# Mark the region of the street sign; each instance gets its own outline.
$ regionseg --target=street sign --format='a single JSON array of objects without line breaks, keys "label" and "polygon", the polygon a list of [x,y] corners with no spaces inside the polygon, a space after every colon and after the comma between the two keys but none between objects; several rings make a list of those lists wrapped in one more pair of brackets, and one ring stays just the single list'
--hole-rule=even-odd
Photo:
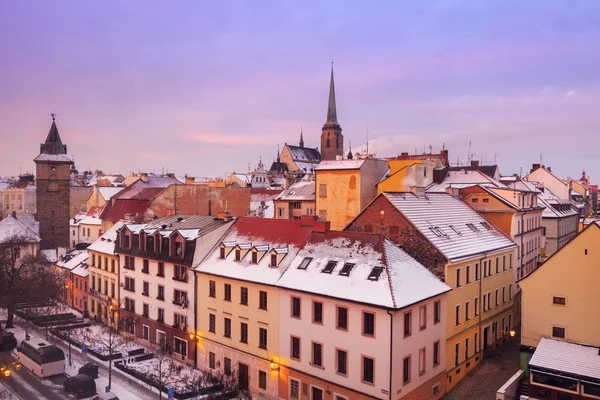
[{"label": "street sign", "polygon": [[85,345],[82,345],[81,349],[82,353],[86,354],[88,349],[89,348]]},{"label": "street sign", "polygon": [[168,389],[168,397],[169,399],[173,399],[175,395],[175,391],[173,387],[169,388]]}]

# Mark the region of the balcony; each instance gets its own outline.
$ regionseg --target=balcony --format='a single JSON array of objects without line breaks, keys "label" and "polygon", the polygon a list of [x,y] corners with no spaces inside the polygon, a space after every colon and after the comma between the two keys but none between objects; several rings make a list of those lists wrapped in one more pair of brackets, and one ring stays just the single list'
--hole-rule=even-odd
[{"label": "balcony", "polygon": [[183,308],[187,308],[188,306],[188,300],[185,298],[181,299],[174,298],[176,299],[173,299],[172,303],[175,305],[181,306]]},{"label": "balcony", "polygon": [[177,276],[173,276],[173,280],[181,282],[183,282],[187,283],[188,281],[188,276],[187,274],[185,275]]},{"label": "balcony", "polygon": [[187,332],[187,325],[185,324],[178,324],[176,323],[172,325],[173,328],[186,332]]}]

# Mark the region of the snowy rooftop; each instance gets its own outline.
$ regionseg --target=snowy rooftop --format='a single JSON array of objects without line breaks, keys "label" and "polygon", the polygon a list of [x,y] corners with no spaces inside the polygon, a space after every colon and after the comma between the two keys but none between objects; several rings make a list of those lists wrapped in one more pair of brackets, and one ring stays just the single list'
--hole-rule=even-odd
[{"label": "snowy rooftop", "polygon": [[445,192],[447,188],[451,187],[454,188],[461,188],[481,184],[486,186],[501,187],[505,187],[504,184],[477,170],[465,170],[449,171],[444,179],[441,183],[434,183],[427,188],[427,192],[434,193],[438,193]]},{"label": "snowy rooftop", "polygon": [[280,287],[328,296],[341,299],[393,309],[400,309],[428,298],[449,291],[449,287],[438,279],[423,266],[390,241],[378,235],[350,232],[329,231],[325,233],[313,233],[304,247],[299,252],[276,285]]},{"label": "snowy rooftop", "polygon": [[291,155],[292,160],[298,164],[298,161],[306,161],[314,163],[318,163],[320,160],[320,155],[318,150],[314,148],[302,147],[290,145],[286,145]]},{"label": "snowy rooftop", "polygon": [[88,250],[99,252],[105,254],[113,255],[115,247],[115,241],[117,237],[117,230],[123,226],[124,222],[122,221],[118,221],[107,231],[104,234],[88,247]]},{"label": "snowy rooftop", "polygon": [[107,201],[122,190],[124,189],[121,187],[98,187],[97,189],[104,199]]},{"label": "snowy rooftop", "polygon": [[87,259],[83,262],[82,262],[70,271],[75,275],[77,275],[83,277],[87,277],[89,274],[89,267],[87,263]]},{"label": "snowy rooftop", "polygon": [[316,185],[314,180],[302,180],[293,184],[279,195],[276,200],[292,200],[290,201],[300,200],[315,201],[315,190]]},{"label": "snowy rooftop", "polygon": [[45,258],[48,262],[52,263],[56,263],[58,260],[57,254],[57,250],[55,249],[46,249],[40,251],[40,256]]},{"label": "snowy rooftop", "polygon": [[88,258],[89,258],[87,250],[74,250],[69,253],[65,254],[56,264],[58,266],[66,269],[72,271],[76,268],[83,263],[87,263]]},{"label": "snowy rooftop", "polygon": [[72,162],[72,160],[65,154],[40,154],[34,159],[34,163],[35,161],[66,162]]},{"label": "snowy rooftop", "polygon": [[328,170],[333,170],[356,169],[360,169],[364,163],[365,163],[366,159],[359,160],[330,160],[322,161],[316,168],[317,171]]},{"label": "snowy rooftop", "polygon": [[446,257],[452,262],[484,252],[500,251],[516,246],[513,242],[461,199],[454,197],[449,194],[431,193],[426,196],[418,197],[411,193],[383,193],[385,197]]},{"label": "snowy rooftop", "polygon": [[564,374],[575,375],[582,378],[600,379],[600,363],[599,348],[557,340],[546,338],[542,338],[537,347],[529,363],[530,368],[535,370],[537,367],[545,369],[550,369]]},{"label": "snowy rooftop", "polygon": [[294,162],[299,169],[307,173],[314,173],[315,169],[319,165],[318,161],[316,162],[308,162],[294,161]]},{"label": "snowy rooftop", "polygon": [[265,252],[256,264],[252,263],[250,252],[240,261],[235,261],[235,250],[231,252],[225,259],[221,259],[219,246],[215,247],[197,267],[196,271],[248,281],[274,285],[281,276],[296,254],[306,241],[312,230],[310,226],[302,226],[301,221],[282,219],[244,218],[236,220],[220,241],[230,246],[238,244],[261,245],[268,245],[270,249],[279,248],[287,248],[288,252],[281,260],[277,267],[271,267],[269,254]]},{"label": "snowy rooftop", "polygon": [[[0,221],[0,242],[4,242],[6,240],[12,237],[17,236],[23,238],[29,242],[38,242],[41,240],[37,232],[28,225],[25,221],[21,220],[23,214],[17,214],[15,218],[11,215],[10,215]],[[39,223],[38,228],[39,230]]]}]

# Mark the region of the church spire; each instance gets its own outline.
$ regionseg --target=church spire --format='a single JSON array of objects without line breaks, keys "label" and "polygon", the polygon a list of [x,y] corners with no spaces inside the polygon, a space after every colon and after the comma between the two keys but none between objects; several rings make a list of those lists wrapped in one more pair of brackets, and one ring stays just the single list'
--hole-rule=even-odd
[{"label": "church spire", "polygon": [[351,148],[351,140],[349,143],[349,150],[347,155],[347,159],[352,160],[353,158],[353,156]]},{"label": "church spire", "polygon": [[300,148],[304,148],[304,143],[303,134],[302,125],[301,128],[301,133],[300,137],[299,146]]},{"label": "church spire", "polygon": [[333,67],[333,60],[332,62],[330,82],[329,96],[328,103],[327,118],[325,126],[339,126],[337,119],[337,114],[335,96],[334,74]]},{"label": "church spire", "polygon": [[62,143],[55,121],[56,114],[52,112],[52,124],[49,131],[48,135],[44,144],[41,144],[40,153],[45,154],[50,154],[54,155],[63,154],[67,154],[67,146]]}]

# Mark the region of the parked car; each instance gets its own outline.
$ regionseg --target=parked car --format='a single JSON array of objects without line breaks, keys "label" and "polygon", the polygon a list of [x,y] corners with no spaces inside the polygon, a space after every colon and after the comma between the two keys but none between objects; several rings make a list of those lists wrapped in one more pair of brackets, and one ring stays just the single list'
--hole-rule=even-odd
[{"label": "parked car", "polygon": [[76,398],[88,397],[96,394],[96,385],[94,379],[84,374],[79,374],[64,381],[63,386],[64,390],[69,393],[73,393]]},{"label": "parked car", "polygon": [[114,394],[110,392],[106,392],[108,393],[99,394],[91,398],[93,399],[90,400],[119,400],[119,398]]},{"label": "parked car", "polygon": [[0,330],[0,350],[4,350],[11,349],[17,347],[17,339],[15,338],[13,333],[8,331]]},{"label": "parked car", "polygon": [[81,367],[79,368],[78,373],[87,375],[93,379],[94,379],[98,378],[99,374],[98,373],[99,366],[97,364],[90,362],[88,362]]}]

